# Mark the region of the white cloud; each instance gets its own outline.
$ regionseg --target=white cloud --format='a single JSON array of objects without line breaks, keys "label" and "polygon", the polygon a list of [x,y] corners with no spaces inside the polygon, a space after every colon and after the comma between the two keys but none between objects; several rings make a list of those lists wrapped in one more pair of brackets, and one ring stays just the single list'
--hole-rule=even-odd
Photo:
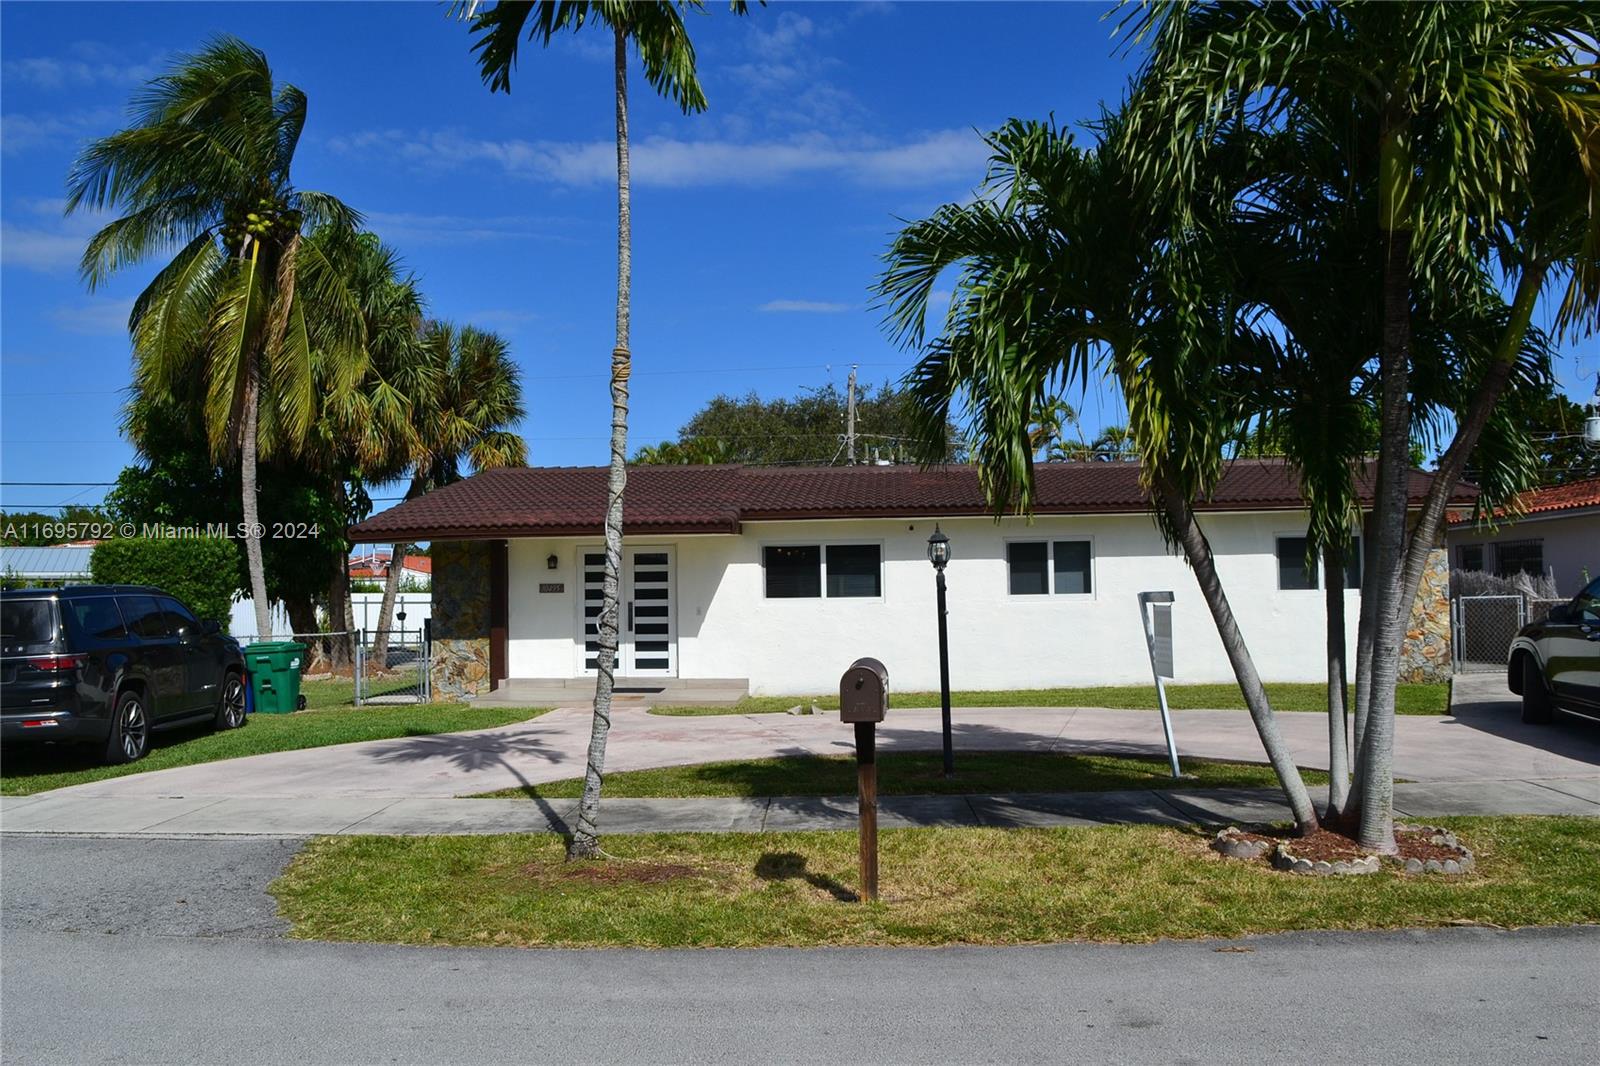
[{"label": "white cloud", "polygon": [[802,313],[831,314],[842,313],[852,310],[852,305],[844,303],[789,299],[771,300],[761,305],[757,310],[769,313]]},{"label": "white cloud", "polygon": [[[970,177],[980,171],[988,149],[972,130],[950,129],[897,143],[812,133],[779,140],[745,142],[722,139],[688,140],[653,135],[636,141],[631,148],[632,177],[640,185],[683,187],[773,183],[805,176],[831,176],[871,185],[917,186]],[[572,142],[480,139],[449,131],[404,132],[391,130],[366,132],[330,139],[332,149],[349,154],[386,155],[424,169],[444,171],[487,164],[497,166],[509,175],[573,186],[611,183],[615,178],[615,147],[610,141]]]},{"label": "white cloud", "polygon": [[8,113],[0,117],[0,150],[9,155],[32,150],[39,147],[77,142],[100,133],[109,133],[120,114],[113,108],[97,108],[75,112],[38,114]]},{"label": "white cloud", "polygon": [[81,41],[70,45],[66,56],[35,56],[6,60],[0,67],[0,73],[6,81],[24,84],[37,89],[52,90],[74,87],[129,84],[150,79],[157,72],[153,63],[131,61],[117,50],[95,42]]},{"label": "white cloud", "polygon": [[[45,273],[61,273],[76,269],[89,237],[106,223],[107,216],[97,212],[83,211],[69,217],[63,217],[65,198],[18,198],[12,201],[6,213],[8,220],[0,223],[0,264]],[[40,221],[19,225],[10,220],[20,215],[36,216]]]},{"label": "white cloud", "polygon": [[127,333],[128,321],[133,303],[132,299],[121,299],[102,297],[92,297],[71,305],[58,305],[49,311],[49,317],[63,331],[76,334],[109,336]]}]

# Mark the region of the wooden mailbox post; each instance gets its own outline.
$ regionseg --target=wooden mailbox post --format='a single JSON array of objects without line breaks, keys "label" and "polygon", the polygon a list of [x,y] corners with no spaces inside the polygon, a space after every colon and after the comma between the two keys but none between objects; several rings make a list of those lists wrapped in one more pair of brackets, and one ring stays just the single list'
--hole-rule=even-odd
[{"label": "wooden mailbox post", "polygon": [[854,723],[858,769],[859,840],[861,897],[863,901],[876,900],[878,893],[877,804],[877,782],[875,748],[875,725],[885,719],[888,702],[888,681],[886,667],[874,658],[860,658],[847,669],[840,681],[840,713],[842,723]]}]

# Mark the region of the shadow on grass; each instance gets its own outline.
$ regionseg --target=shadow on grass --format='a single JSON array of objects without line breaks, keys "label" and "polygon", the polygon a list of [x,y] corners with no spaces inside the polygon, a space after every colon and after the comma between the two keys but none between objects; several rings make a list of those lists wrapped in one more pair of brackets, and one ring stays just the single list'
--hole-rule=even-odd
[{"label": "shadow on grass", "polygon": [[[0,775],[7,779],[24,780],[29,778],[101,768],[107,765],[103,757],[105,741],[89,742],[44,742],[6,746],[0,750]],[[208,721],[200,721],[181,727],[151,731],[148,750],[151,754],[218,733],[214,724]]]},{"label": "shadow on grass", "polygon": [[856,902],[859,898],[855,892],[834,878],[808,870],[806,857],[794,852],[769,852],[760,856],[754,867],[755,876],[764,881],[803,880],[811,886],[825,890],[840,902]]},{"label": "shadow on grass", "polygon": [[556,764],[566,761],[566,756],[536,736],[487,733],[448,733],[409,737],[372,751],[371,757],[378,762],[394,764],[424,762],[437,759],[448,760],[457,769],[470,774],[500,769],[517,781],[516,787],[535,803],[553,833],[559,834],[570,845],[573,832],[562,813],[542,796],[512,760],[516,758],[541,760],[547,763]]}]

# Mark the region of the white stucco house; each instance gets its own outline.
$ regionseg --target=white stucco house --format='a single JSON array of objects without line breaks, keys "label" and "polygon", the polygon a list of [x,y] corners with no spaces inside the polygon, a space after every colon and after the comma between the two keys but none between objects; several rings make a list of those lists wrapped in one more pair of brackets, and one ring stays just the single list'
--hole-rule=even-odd
[{"label": "white stucco house", "polygon": [[[1176,679],[1195,682],[1233,679],[1212,622],[1182,558],[1169,552],[1147,510],[1136,463],[1040,464],[1035,518],[994,519],[986,511],[974,467],[630,466],[626,498],[620,683],[648,691],[688,680],[741,682],[754,694],[820,694],[836,688],[841,671],[867,654],[886,663],[896,690],[925,691],[938,688],[934,573],[926,554],[936,522],[950,538],[953,557],[947,568],[951,683],[960,690],[1149,682],[1150,674],[1136,597],[1140,591],[1172,590]],[[601,531],[607,471],[597,467],[492,469],[380,513],[350,530],[356,542],[431,541],[434,560],[434,691],[470,695],[516,681],[577,681],[593,674],[603,561]],[[1239,460],[1200,509],[1224,585],[1265,679],[1319,681],[1325,670],[1322,577],[1304,563],[1305,514],[1293,472],[1276,460]],[[1360,592],[1346,591],[1352,645]],[[1411,495],[1420,502],[1429,476],[1416,472]],[[1346,584],[1360,583],[1357,562]]]},{"label": "white stucco house", "polygon": [[1600,477],[1532,490],[1519,498],[1516,521],[1477,522],[1469,512],[1454,513],[1446,531],[1452,568],[1469,571],[1485,571],[1508,577],[1520,572],[1552,579],[1560,596],[1573,596],[1600,573]]}]

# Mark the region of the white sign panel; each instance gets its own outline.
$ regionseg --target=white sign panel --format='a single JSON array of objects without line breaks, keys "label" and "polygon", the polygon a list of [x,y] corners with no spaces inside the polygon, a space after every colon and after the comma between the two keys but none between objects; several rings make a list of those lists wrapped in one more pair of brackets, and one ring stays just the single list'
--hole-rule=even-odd
[{"label": "white sign panel", "polygon": [[1154,635],[1153,658],[1154,672],[1161,677],[1171,678],[1176,677],[1173,662],[1172,610],[1171,604],[1152,604],[1153,631]]}]

